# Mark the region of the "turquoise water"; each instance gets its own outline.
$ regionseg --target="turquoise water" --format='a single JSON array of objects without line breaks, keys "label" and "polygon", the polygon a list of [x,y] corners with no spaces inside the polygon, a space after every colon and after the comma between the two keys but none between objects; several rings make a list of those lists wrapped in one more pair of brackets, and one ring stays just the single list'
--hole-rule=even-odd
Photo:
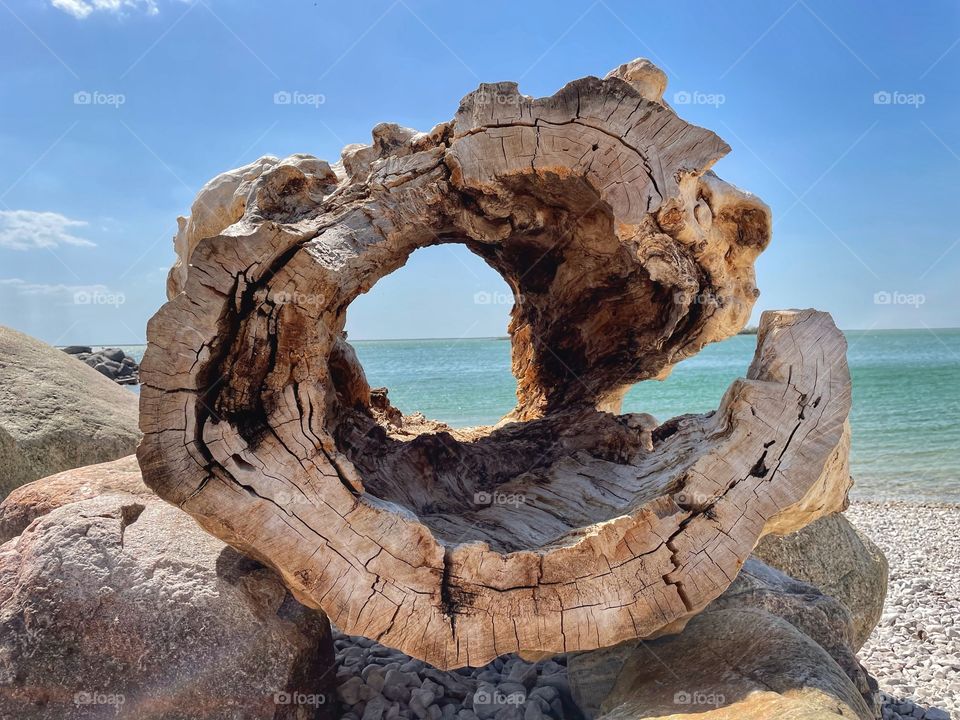
[{"label": "turquoise water", "polygon": [[[847,331],[848,357],[853,380],[852,445],[851,464],[856,496],[876,498],[901,497],[960,502],[960,330],[915,331]],[[494,423],[514,405],[515,380],[510,372],[510,342],[504,339],[465,339],[461,340],[353,341],[372,386],[388,386],[392,403],[407,413],[421,410],[426,416],[458,426]],[[731,380],[744,375],[755,349],[755,336],[743,335],[712,345],[677,366],[667,380],[638,383],[625,398],[624,411],[649,412],[661,421],[680,414],[715,409]]]},{"label": "turquoise water", "polygon": [[[875,498],[904,497],[960,503],[960,330],[914,331],[847,331],[848,357],[853,379],[853,441],[851,463],[855,481],[854,496]],[[419,412],[457,427],[494,423],[514,406],[515,381],[510,372],[510,342],[505,339],[353,341],[372,386],[388,386],[392,403],[406,413]],[[755,336],[743,335],[709,346],[696,356],[679,364],[665,382],[651,381],[634,386],[625,399],[624,411],[650,412],[661,422],[678,414],[714,410],[732,380],[745,374],[755,347]],[[143,346],[130,346],[123,349],[139,359]]]}]

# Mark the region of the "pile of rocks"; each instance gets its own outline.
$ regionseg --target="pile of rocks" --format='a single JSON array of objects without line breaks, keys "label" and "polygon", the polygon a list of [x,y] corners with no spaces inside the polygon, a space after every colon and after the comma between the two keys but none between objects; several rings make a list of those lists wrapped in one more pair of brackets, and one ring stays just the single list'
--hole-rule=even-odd
[{"label": "pile of rocks", "polygon": [[105,348],[95,351],[89,346],[66,346],[63,351],[80,360],[112,380],[122,385],[134,385],[139,384],[139,365],[134,359],[119,348]]},{"label": "pile of rocks", "polygon": [[483,667],[443,671],[366,638],[343,635],[334,630],[334,642],[337,666],[337,695],[343,720],[392,720],[396,718],[410,718],[436,720],[539,720],[543,718],[576,719],[584,717],[573,701],[568,681],[565,655],[530,663],[515,655],[506,655]]}]

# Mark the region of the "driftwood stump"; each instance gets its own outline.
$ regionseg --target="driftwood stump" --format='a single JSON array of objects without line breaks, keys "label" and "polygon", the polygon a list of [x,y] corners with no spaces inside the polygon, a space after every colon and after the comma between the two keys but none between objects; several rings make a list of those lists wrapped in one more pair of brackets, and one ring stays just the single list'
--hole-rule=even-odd
[{"label": "driftwood stump", "polygon": [[[665,376],[675,363],[744,327],[756,297],[753,262],[770,240],[770,214],[765,204],[719,179],[709,168],[729,149],[719,136],[681,120],[661,99],[666,78],[647,61],[634,61],[606,77],[577,79],[547,99],[522,96],[514,83],[486,84],[464,98],[454,119],[425,133],[379,124],[370,146],[349,146],[336,167],[311,157],[268,158],[218,177],[204,188],[176,239],[179,260],[169,279],[170,300],[150,322],[142,370],[140,461],[147,484],[220,538],[275,568],[302,603],[323,609],[344,632],[365,635],[443,668],[484,664],[500,654],[517,651],[580,651],[677,630],[730,584],[762,534],[790,530],[843,507],[849,483],[847,462],[850,385],[843,338],[827,315],[808,310],[764,314],[748,377],[733,382],[716,411],[657,423],[647,414],[618,414],[622,394],[636,381]],[[459,430],[402,415],[369,386],[343,331],[350,302],[404,263],[415,249],[441,243],[463,243],[501,273],[516,294],[510,329],[518,403],[496,427]]]}]

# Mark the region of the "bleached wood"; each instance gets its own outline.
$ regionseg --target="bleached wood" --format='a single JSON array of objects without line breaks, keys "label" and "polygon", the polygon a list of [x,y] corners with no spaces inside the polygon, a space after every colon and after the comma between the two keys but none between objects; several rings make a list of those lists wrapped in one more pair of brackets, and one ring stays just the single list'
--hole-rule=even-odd
[{"label": "bleached wood", "polygon": [[[678,418],[660,425],[647,415],[617,415],[623,391],[638,380],[664,376],[680,360],[744,327],[756,297],[752,263],[769,242],[770,214],[764,203],[718,179],[708,168],[729,149],[715,134],[684,122],[663,104],[647,68],[630,64],[620,77],[579,79],[548,98],[528,99],[511,83],[484,85],[463,100],[454,120],[423,134],[388,124],[375,127],[371,146],[350,146],[334,168],[314,158],[263,159],[206,186],[177,242],[181,260],[171,277],[171,300],[151,319],[142,371],[140,464],[148,486],[195,517],[207,530],[275,568],[302,603],[324,609],[343,631],[370,637],[443,668],[483,664],[504,652],[586,650],[675,630],[727,587],[762,534],[803,524],[845,503],[850,389],[843,338],[825,313],[796,311],[764,314],[755,359],[745,378],[734,382],[715,413]],[[510,327],[518,407],[496,427],[456,430],[393,410],[382,393],[371,391],[343,332],[349,302],[403,264],[414,249],[444,242],[462,242],[502,274],[517,294]]]}]

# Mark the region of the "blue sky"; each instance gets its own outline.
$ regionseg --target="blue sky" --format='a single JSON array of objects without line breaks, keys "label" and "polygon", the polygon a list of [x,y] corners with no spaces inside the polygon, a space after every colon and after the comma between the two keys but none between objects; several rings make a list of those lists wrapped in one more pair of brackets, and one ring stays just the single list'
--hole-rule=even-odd
[{"label": "blue sky", "polygon": [[[714,168],[724,178],[761,196],[775,211],[774,242],[758,262],[759,309],[814,306],[832,312],[842,328],[959,327],[960,229],[956,221],[960,141],[960,4],[926,1],[921,10],[897,2],[841,3],[812,0],[756,2],[515,2],[456,3],[413,0],[354,2],[242,2],[238,0],[0,0],[0,290],[0,321],[56,344],[143,342],[146,321],[163,301],[177,215],[186,214],[196,191],[215,174],[263,156],[306,152],[335,162],[343,144],[368,141],[370,127],[383,120],[424,129],[451,117],[461,97],[482,81],[517,80],[525,94],[548,95],[573,78],[600,74],[636,56],[651,57],[671,77],[666,97],[684,118],[720,133],[734,150]],[[424,249],[352,306],[348,325],[352,338],[489,336],[504,334],[509,303],[499,277],[461,247]],[[284,91],[316,96],[313,104],[277,105],[273,96]]]}]

